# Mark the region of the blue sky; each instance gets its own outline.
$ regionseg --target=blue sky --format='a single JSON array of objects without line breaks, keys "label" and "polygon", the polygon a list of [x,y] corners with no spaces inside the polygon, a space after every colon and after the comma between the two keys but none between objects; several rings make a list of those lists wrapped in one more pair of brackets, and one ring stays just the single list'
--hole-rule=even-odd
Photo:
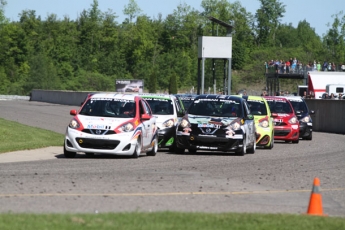
[{"label": "blue sky", "polygon": [[[315,29],[316,33],[320,35],[324,34],[330,28],[325,24],[334,22],[332,16],[342,11],[345,13],[345,5],[344,0],[330,0],[326,1],[322,0],[292,0],[284,1],[280,0],[286,7],[286,12],[284,17],[282,20],[283,23],[292,23],[293,27],[297,27],[299,21],[305,20],[310,23],[311,27]],[[18,14],[25,10],[35,10],[37,16],[40,15],[42,19],[45,19],[48,14],[55,13],[61,20],[65,15],[74,20],[82,10],[89,9],[94,0],[7,0],[7,4],[5,8],[5,16],[13,21],[18,21],[19,17]],[[202,11],[201,4],[201,0],[136,0],[143,13],[150,17],[156,17],[160,13],[165,17],[174,11],[180,3],[185,3],[191,6],[197,10]],[[104,12],[110,9],[119,16],[117,21],[121,23],[125,18],[122,12],[124,8],[129,2],[129,0],[98,0],[100,10]],[[250,12],[254,14],[260,5],[259,0],[239,0],[243,6]],[[234,1],[228,0],[233,3]]]}]

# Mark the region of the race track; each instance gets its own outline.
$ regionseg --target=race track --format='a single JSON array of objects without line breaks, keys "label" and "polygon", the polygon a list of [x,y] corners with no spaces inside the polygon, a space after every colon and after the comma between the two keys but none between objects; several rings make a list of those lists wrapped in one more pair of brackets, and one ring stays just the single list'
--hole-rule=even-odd
[{"label": "race track", "polygon": [[[254,155],[249,154],[243,157],[230,154],[207,152],[179,155],[161,151],[154,157],[141,156],[138,160],[121,157],[99,156],[88,158],[81,153],[74,159],[63,158],[62,147],[27,152],[32,156],[32,160],[21,161],[21,154],[11,153],[15,160],[4,162],[0,153],[0,212],[61,213],[81,213],[142,211],[146,212],[157,211],[208,212],[216,213],[223,212],[246,212],[303,214],[307,211],[314,177],[320,178],[322,199],[324,213],[333,216],[345,216],[345,135],[314,132],[312,141],[301,140],[298,144],[287,144],[283,142],[276,142],[272,150],[257,149]],[[21,100],[13,101],[0,101],[0,117],[9,120],[54,131],[63,134],[71,118],[69,111],[78,107]],[[37,158],[37,154],[46,155],[46,159]]]}]

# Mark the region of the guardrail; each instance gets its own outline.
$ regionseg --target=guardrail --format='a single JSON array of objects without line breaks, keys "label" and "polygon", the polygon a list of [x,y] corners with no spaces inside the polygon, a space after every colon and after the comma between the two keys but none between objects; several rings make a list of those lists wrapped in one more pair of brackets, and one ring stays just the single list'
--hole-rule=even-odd
[{"label": "guardrail", "polygon": [[[313,120],[313,129],[314,131],[334,133],[345,134],[345,100],[340,100],[306,99],[306,102],[310,110],[314,110],[315,114],[311,116]],[[44,90],[32,90],[30,101],[37,101],[57,104],[70,105],[80,106],[81,102],[83,102],[89,92],[64,91]]]}]

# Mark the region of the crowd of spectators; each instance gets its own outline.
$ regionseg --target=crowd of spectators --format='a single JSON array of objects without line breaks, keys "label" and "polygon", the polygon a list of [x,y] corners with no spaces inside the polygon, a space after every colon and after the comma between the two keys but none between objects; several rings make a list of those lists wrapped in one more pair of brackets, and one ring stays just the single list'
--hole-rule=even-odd
[{"label": "crowd of spectators", "polygon": [[273,60],[273,59],[267,62],[265,62],[266,73],[269,72],[269,69],[274,69],[275,72],[281,74],[288,74],[292,73],[292,74],[296,73],[298,74],[303,73],[304,69],[306,71],[345,71],[345,63],[344,63],[337,65],[333,62],[328,62],[325,60],[322,64],[318,61],[314,60],[309,62],[305,65],[299,59],[298,61],[296,57],[295,58],[291,58],[288,60],[277,60],[279,59]]}]

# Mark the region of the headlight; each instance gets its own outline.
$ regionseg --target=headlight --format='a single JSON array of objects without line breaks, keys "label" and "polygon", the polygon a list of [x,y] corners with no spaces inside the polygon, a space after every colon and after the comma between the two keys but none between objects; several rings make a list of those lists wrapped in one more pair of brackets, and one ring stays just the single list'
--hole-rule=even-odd
[{"label": "headlight", "polygon": [[300,120],[302,122],[303,122],[307,123],[311,121],[311,119],[309,115],[305,117]]},{"label": "headlight", "polygon": [[239,122],[235,122],[230,125],[233,130],[238,130],[242,127],[241,126]]},{"label": "headlight", "polygon": [[119,130],[123,132],[130,132],[134,130],[134,127],[132,123],[127,123],[123,125],[122,125],[120,129]]},{"label": "headlight", "polygon": [[162,124],[164,126],[162,127],[168,128],[172,127],[174,124],[174,123],[173,119],[170,119],[166,121]]},{"label": "headlight", "polygon": [[259,122],[259,126],[264,127],[262,128],[266,128],[269,127],[269,123],[268,120],[263,120]]},{"label": "headlight", "polygon": [[289,121],[290,124],[296,124],[298,121],[296,117],[292,117]]},{"label": "headlight", "polygon": [[182,128],[190,127],[190,124],[188,120],[184,119],[182,119],[180,125]]},{"label": "headlight", "polygon": [[69,124],[69,127],[73,129],[78,129],[80,126],[79,122],[75,119],[72,119]]}]

